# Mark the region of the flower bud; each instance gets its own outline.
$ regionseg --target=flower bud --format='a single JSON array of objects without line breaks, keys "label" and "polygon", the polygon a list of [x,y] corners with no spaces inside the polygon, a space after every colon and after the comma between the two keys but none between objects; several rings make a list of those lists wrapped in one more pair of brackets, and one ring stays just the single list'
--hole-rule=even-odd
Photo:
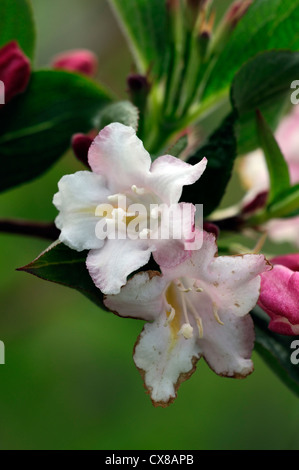
[{"label": "flower bud", "polygon": [[253,0],[238,0],[231,4],[224,17],[220,23],[215,33],[211,47],[213,53],[216,54],[220,52],[223,48],[230,37],[233,31],[239,22],[247,12]]},{"label": "flower bud", "polygon": [[142,113],[145,107],[148,94],[150,90],[150,84],[147,77],[143,75],[135,74],[130,74],[127,79],[128,88],[128,92],[133,103]]},{"label": "flower bud", "polygon": [[88,50],[82,49],[78,49],[64,52],[54,57],[52,63],[53,69],[59,69],[71,71],[76,72],[92,77],[96,75],[98,67],[98,60],[95,54]]},{"label": "flower bud", "polygon": [[27,87],[30,77],[31,72],[29,59],[25,56],[23,52],[19,47],[16,41],[12,41],[0,49],[0,79],[4,85],[4,96],[0,96],[0,104],[4,104],[7,103],[16,95],[23,92]]},{"label": "flower bud", "polygon": [[88,153],[90,146],[93,141],[93,139],[88,135],[79,133],[74,135],[73,135],[71,143],[75,156],[86,166],[89,168],[88,159]]},{"label": "flower bud", "polygon": [[270,316],[271,320],[269,325],[269,329],[277,333],[290,336],[299,335],[299,254],[289,254],[291,255],[280,256],[271,260],[273,266],[272,270],[261,274],[261,291],[258,303],[261,308]]}]

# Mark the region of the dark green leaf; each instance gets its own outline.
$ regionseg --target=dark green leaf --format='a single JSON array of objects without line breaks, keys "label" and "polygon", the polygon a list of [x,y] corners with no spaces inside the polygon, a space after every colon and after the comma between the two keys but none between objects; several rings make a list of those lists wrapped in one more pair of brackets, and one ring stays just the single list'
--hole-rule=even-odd
[{"label": "dark green leaf", "polygon": [[0,5],[0,47],[13,40],[17,40],[20,46],[27,56],[32,59],[34,54],[35,38],[35,28],[32,11],[31,2],[28,0],[1,0]]},{"label": "dark green leaf", "polygon": [[33,73],[31,81],[26,92],[15,99],[0,111],[0,161],[2,169],[0,179],[0,191],[32,179],[44,172],[69,148],[72,135],[77,132],[88,132],[94,125],[94,119],[101,109],[110,102],[110,98],[104,90],[85,77],[63,71],[41,71]]},{"label": "dark green leaf", "polygon": [[275,218],[286,217],[291,217],[299,215],[299,184],[297,184],[280,193],[279,193],[276,198],[272,203],[267,209],[271,217],[277,217]]},{"label": "dark green leaf", "polygon": [[150,67],[154,75],[161,76],[165,67],[165,59],[167,52],[167,22],[166,1],[162,0],[110,0],[110,2],[130,45],[133,55],[141,73],[146,74]]},{"label": "dark green leaf", "polygon": [[295,394],[299,396],[299,365],[293,365],[291,361],[291,355],[293,351],[291,347],[292,342],[299,337],[290,337],[281,335],[271,332],[268,328],[268,322],[256,308],[252,313],[252,314],[255,325],[256,335],[256,340],[255,349],[261,356],[268,365],[278,376]]},{"label": "dark green leaf", "polygon": [[121,102],[114,103],[105,107],[98,117],[96,128],[101,129],[109,124],[113,122],[118,122],[124,124],[124,125],[133,127],[136,132],[138,127],[139,111],[131,102],[127,101],[119,101]]},{"label": "dark green leaf", "polygon": [[79,291],[88,298],[102,308],[106,308],[103,305],[103,295],[100,290],[96,288],[87,270],[85,262],[86,262],[87,252],[79,252],[72,250],[60,242],[55,242],[37,258],[32,262],[17,270],[27,272],[45,280],[64,285]]},{"label": "dark green leaf", "polygon": [[260,145],[263,150],[266,160],[270,181],[270,186],[268,204],[271,204],[282,192],[287,191],[290,187],[290,179],[288,167],[284,157],[272,132],[261,113],[258,110],[256,116],[258,139],[259,138]]},{"label": "dark green leaf", "polygon": [[236,108],[239,114],[240,131],[238,140],[239,144],[239,153],[245,153],[259,146],[257,135],[255,129],[255,113],[256,109],[260,110],[273,130],[276,126],[282,113],[286,99],[290,104],[290,98],[292,90],[290,88],[292,77],[299,76],[299,53],[287,51],[272,51],[262,53],[247,62],[238,72],[235,76],[231,88],[231,98],[233,106]]},{"label": "dark green leaf", "polygon": [[[235,74],[242,65],[261,51],[268,51],[274,49],[289,49],[296,52],[299,48],[299,31],[298,27],[299,19],[299,4],[297,0],[255,0],[249,9],[244,18],[240,21],[225,48],[217,60],[208,80],[203,97],[206,99],[215,94],[221,95],[230,85]],[[275,72],[279,73],[279,66]],[[293,77],[290,75],[289,83]]]},{"label": "dark green leaf", "polygon": [[199,149],[189,158],[188,163],[195,165],[205,156],[208,160],[207,168],[199,180],[193,185],[184,187],[182,200],[196,204],[203,204],[203,212],[205,217],[218,207],[225,192],[226,188],[231,176],[234,163],[236,156],[236,140],[234,132],[234,127],[236,116],[232,112],[223,122],[220,128],[213,134],[205,145]]}]

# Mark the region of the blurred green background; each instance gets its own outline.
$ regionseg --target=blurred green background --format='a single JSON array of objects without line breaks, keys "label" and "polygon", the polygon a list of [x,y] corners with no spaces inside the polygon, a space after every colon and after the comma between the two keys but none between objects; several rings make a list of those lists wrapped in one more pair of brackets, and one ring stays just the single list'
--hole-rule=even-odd
[{"label": "blurred green background", "polygon": [[[176,402],[167,409],[155,409],[145,393],[141,379],[132,360],[133,345],[142,327],[142,322],[122,319],[100,310],[77,292],[38,279],[25,273],[16,272],[15,268],[28,263],[47,247],[47,243],[39,240],[0,234],[1,248],[1,297],[0,338],[6,344],[6,365],[0,366],[0,449],[175,449],[299,449],[299,401],[272,373],[254,353],[255,373],[243,381],[224,379],[215,375],[201,359],[198,370],[190,380],[182,385]],[[119,30],[105,0],[33,0],[38,30],[38,66],[47,65],[54,54],[70,48],[87,47],[98,53],[100,63],[99,78],[125,98],[125,78],[133,65]],[[70,153],[45,175],[34,182],[8,192],[0,197],[0,217],[19,217],[51,221],[56,216],[51,201],[61,175],[82,169]]]}]

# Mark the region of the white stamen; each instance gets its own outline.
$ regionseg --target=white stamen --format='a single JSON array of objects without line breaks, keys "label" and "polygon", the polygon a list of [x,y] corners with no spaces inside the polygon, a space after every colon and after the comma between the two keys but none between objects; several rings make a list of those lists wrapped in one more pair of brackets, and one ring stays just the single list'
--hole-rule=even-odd
[{"label": "white stamen", "polygon": [[188,293],[188,292],[192,291],[192,288],[186,288],[181,281],[177,281],[176,283],[177,287],[180,292]]},{"label": "white stamen", "polygon": [[126,212],[121,208],[117,208],[113,209],[111,214],[114,219],[125,216],[126,214]]},{"label": "white stamen", "polygon": [[201,317],[197,316],[196,319],[197,324],[199,332],[199,337],[202,338],[203,338],[203,325]]},{"label": "white stamen", "polygon": [[205,290],[201,288],[200,288],[197,283],[196,280],[193,285],[194,288],[196,292],[202,292]]},{"label": "white stamen", "polygon": [[202,320],[200,316],[198,314],[194,306],[191,301],[187,298],[187,304],[193,315],[197,323],[198,328],[199,332],[199,337],[202,338],[204,333]]},{"label": "white stamen", "polygon": [[152,231],[149,229],[143,229],[139,234],[140,239],[145,239],[149,238],[150,234],[151,236]]},{"label": "white stamen", "polygon": [[217,306],[214,302],[213,305],[213,313],[215,318],[218,324],[219,323],[220,325],[224,325],[224,324],[220,319],[219,315],[218,314]]},{"label": "white stamen", "polygon": [[183,335],[185,339],[191,339],[193,336],[193,327],[189,324],[191,323],[184,323],[178,333],[178,335]]},{"label": "white stamen", "polygon": [[165,328],[166,327],[174,320],[175,316],[176,313],[174,308],[172,306],[171,309],[169,316],[167,318],[166,322],[164,324]]},{"label": "white stamen", "polygon": [[131,190],[132,188],[132,191],[139,195],[140,195],[144,194],[145,190],[144,188],[139,188],[135,185],[132,185]]},{"label": "white stamen", "polygon": [[156,207],[152,209],[150,214],[151,216],[151,218],[156,219],[158,219],[160,211],[161,210],[157,207]]},{"label": "white stamen", "polygon": [[107,197],[108,200],[112,202],[117,202],[119,197],[123,195],[119,194],[113,194],[115,195],[111,195]]}]

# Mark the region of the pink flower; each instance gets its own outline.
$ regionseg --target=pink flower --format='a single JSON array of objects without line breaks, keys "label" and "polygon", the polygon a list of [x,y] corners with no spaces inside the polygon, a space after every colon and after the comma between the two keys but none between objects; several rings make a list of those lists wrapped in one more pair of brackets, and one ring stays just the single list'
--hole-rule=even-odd
[{"label": "pink flower", "polygon": [[[294,109],[290,115],[283,119],[276,133],[276,139],[287,162],[289,167],[291,182],[293,184],[299,183],[299,106],[294,106]],[[240,172],[243,184],[249,191],[243,202],[244,208],[249,205],[256,199],[259,194],[264,193],[269,189],[269,177],[267,167],[263,153],[260,149],[247,155],[243,160],[240,166]],[[271,239],[276,242],[285,241],[293,243],[299,247],[299,217],[283,219],[274,219],[267,223],[266,228]]]},{"label": "pink flower", "polygon": [[66,70],[76,72],[92,77],[96,75],[98,66],[98,60],[95,54],[88,50],[82,49],[78,49],[64,52],[54,57],[52,64],[53,68]]},{"label": "pink flower", "polygon": [[273,258],[270,262],[274,265],[273,270],[262,274],[261,292],[258,304],[271,318],[269,329],[277,333],[285,335],[299,335],[299,254],[291,254]]},{"label": "pink flower", "polygon": [[[87,258],[87,267],[95,285],[105,293],[110,294],[118,293],[122,285],[126,283],[127,276],[148,262],[152,253],[157,263],[169,266],[177,264],[189,254],[188,241],[192,239],[195,207],[191,204],[179,203],[183,186],[192,184],[202,175],[207,163],[206,159],[193,166],[169,155],[162,156],[152,163],[151,158],[133,129],[118,123],[112,123],[103,129],[95,139],[89,149],[88,162],[92,172],[83,171],[70,175],[65,175],[58,184],[59,191],[54,197],[53,203],[60,212],[55,223],[61,231],[60,240],[71,248],[78,251],[89,250]],[[174,236],[168,239],[157,236],[162,226],[163,215],[174,205],[175,211],[170,220],[171,227],[175,229],[179,226],[186,236],[178,239]],[[114,237],[102,231],[121,226],[121,236]],[[136,225],[136,212],[146,208],[146,216]],[[161,205],[161,212],[156,210]]]},{"label": "pink flower", "polygon": [[24,92],[29,82],[31,71],[29,59],[25,56],[23,52],[19,47],[16,41],[12,41],[0,49],[0,80],[4,83],[5,93],[5,103],[0,99],[1,104],[7,103],[15,96],[20,93]]},{"label": "pink flower", "polygon": [[139,318],[147,321],[134,349],[134,361],[142,376],[155,406],[167,406],[175,399],[177,390],[180,384],[192,375],[196,368],[196,362],[203,356],[210,367],[219,375],[238,378],[245,377],[253,371],[251,355],[254,344],[254,329],[251,317],[247,315],[256,304],[259,295],[260,283],[260,274],[269,268],[269,264],[262,255],[224,256],[217,256],[217,248],[214,235],[204,231],[202,248],[192,252],[192,256],[173,268],[162,268],[162,275],[156,272],[144,272],[136,274],[121,290],[118,295],[108,295],[105,299],[106,306],[112,311],[123,317]]}]

